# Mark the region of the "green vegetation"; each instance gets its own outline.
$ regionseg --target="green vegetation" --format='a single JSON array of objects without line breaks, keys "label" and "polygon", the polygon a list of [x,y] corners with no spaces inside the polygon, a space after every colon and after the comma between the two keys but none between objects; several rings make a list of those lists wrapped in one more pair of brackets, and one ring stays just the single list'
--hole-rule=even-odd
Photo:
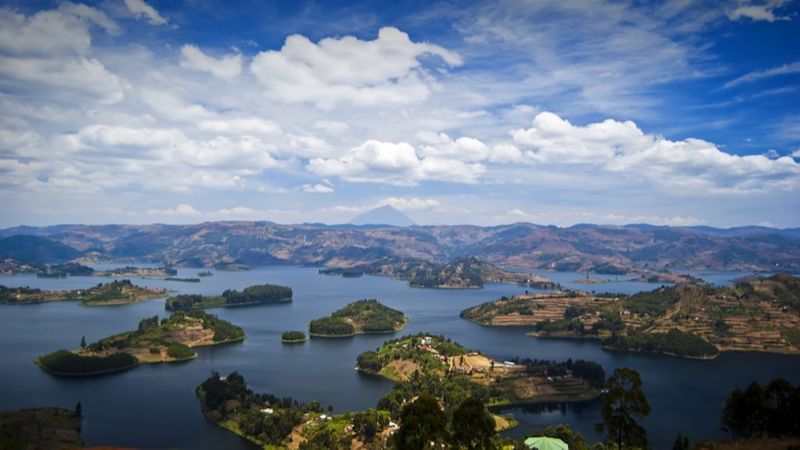
[{"label": "green vegetation", "polygon": [[251,270],[250,266],[244,264],[234,263],[224,263],[215,265],[215,269],[221,271],[244,271]]},{"label": "green vegetation", "polygon": [[604,347],[617,350],[626,350],[670,354],[698,358],[709,358],[717,355],[719,351],[716,347],[694,334],[672,329],[666,333],[645,333],[637,330],[629,329],[626,334],[615,334],[601,341]]},{"label": "green vegetation", "polygon": [[293,293],[290,287],[267,284],[247,287],[243,291],[233,290],[227,290],[220,296],[182,295],[171,297],[166,300],[165,307],[167,311],[187,311],[221,307],[236,307],[287,302],[291,301]]},{"label": "green vegetation", "polygon": [[632,448],[648,448],[647,432],[637,421],[649,415],[651,410],[649,403],[642,389],[642,382],[638,372],[628,368],[617,368],[607,382],[606,386],[607,394],[603,397],[602,416],[602,423],[598,424],[598,431],[605,432],[609,441],[617,444],[617,448],[621,449],[625,447]]},{"label": "green vegetation", "polygon": [[142,319],[137,329],[108,337],[84,346],[82,341],[82,348],[73,352],[62,350],[37,358],[35,362],[44,370],[56,375],[71,376],[85,376],[127,369],[140,363],[169,362],[191,359],[197,356],[191,347],[221,344],[244,340],[244,333],[242,329],[212,315],[199,311],[187,313],[178,312],[163,320],[156,316]]},{"label": "green vegetation", "polygon": [[327,316],[310,322],[309,329],[311,335],[321,337],[345,337],[357,334],[376,333],[392,333],[400,330],[405,326],[407,319],[402,312],[390,308],[373,299],[369,300],[361,300],[351,303]]},{"label": "green vegetation", "polygon": [[201,282],[200,278],[193,278],[195,277],[186,278],[168,277],[163,280],[167,281],[188,282]]},{"label": "green vegetation", "polygon": [[623,301],[623,306],[631,313],[642,315],[659,316],[665,314],[669,308],[676,304],[680,298],[679,294],[675,289],[667,288],[659,288],[652,291],[636,293]]},{"label": "green vegetation", "polygon": [[37,277],[50,278],[63,278],[67,276],[91,276],[96,272],[90,267],[76,263],[65,263],[63,264],[58,264],[46,266],[43,268],[37,271]]},{"label": "green vegetation", "polygon": [[40,357],[35,360],[38,366],[47,372],[59,376],[85,376],[96,375],[120,371],[135,367],[138,363],[137,358],[125,352],[118,352],[112,353],[106,356],[83,356],[63,349]]},{"label": "green vegetation", "polygon": [[47,291],[25,287],[17,288],[8,288],[0,285],[0,304],[29,304],[56,301],[80,301],[83,306],[102,306],[127,304],[163,296],[165,290],[140,287],[130,282],[130,280],[123,279],[113,281],[109,283],[102,283],[87,289],[79,289],[68,291]]},{"label": "green vegetation", "polygon": [[800,437],[800,386],[795,386],[783,378],[775,378],[765,387],[754,381],[744,390],[737,388],[729,392],[723,406],[721,421],[724,429],[730,432],[736,437],[742,438],[761,437]]},{"label": "green vegetation", "polygon": [[357,278],[363,276],[366,272],[362,269],[353,267],[351,268],[344,268],[335,267],[331,268],[326,268],[320,269],[318,273],[326,275],[341,276],[347,278]]},{"label": "green vegetation", "polygon": [[287,331],[282,333],[281,340],[284,343],[301,343],[306,341],[307,337],[305,333],[301,331]]},{"label": "green vegetation", "polygon": [[76,406],[76,411],[60,408],[39,408],[0,412],[0,450],[34,449],[62,450],[84,448],[80,435],[82,415]]}]

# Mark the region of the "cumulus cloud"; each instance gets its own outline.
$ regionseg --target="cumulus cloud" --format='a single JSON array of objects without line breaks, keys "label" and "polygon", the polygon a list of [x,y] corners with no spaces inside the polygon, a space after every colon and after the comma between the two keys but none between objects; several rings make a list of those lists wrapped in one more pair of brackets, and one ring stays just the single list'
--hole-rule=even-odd
[{"label": "cumulus cloud", "polygon": [[420,147],[420,154],[425,157],[453,159],[468,162],[473,162],[485,160],[489,154],[489,150],[485,144],[477,139],[469,137],[460,137],[454,140],[444,133],[420,133],[416,136],[426,144]]},{"label": "cumulus cloud", "polygon": [[414,147],[404,142],[397,143],[369,140],[358,146],[351,148],[343,157],[331,159],[315,158],[310,160],[307,166],[308,170],[321,176],[336,177],[355,182],[379,182],[397,185],[413,185],[424,180],[434,180],[461,183],[475,183],[485,170],[485,166],[479,163],[468,163],[453,159],[444,159],[437,157],[420,157]]},{"label": "cumulus cloud", "polygon": [[153,216],[167,216],[165,217],[184,216],[194,217],[202,215],[199,211],[192,206],[193,205],[182,203],[184,204],[177,204],[175,208],[165,209],[147,209],[146,214]]},{"label": "cumulus cloud", "polygon": [[230,80],[240,75],[242,67],[242,55],[238,53],[225,55],[219,58],[215,58],[206,54],[196,46],[192,45],[184,45],[181,49],[181,54],[180,65],[183,67],[209,73],[221,79]]},{"label": "cumulus cloud", "polygon": [[360,106],[415,103],[426,99],[430,93],[430,75],[422,66],[420,58],[425,55],[436,55],[451,67],[462,64],[460,56],[437,45],[413,42],[406,33],[392,27],[381,28],[375,40],[367,41],[351,36],[323,39],[316,44],[304,36],[295,34],[288,37],[280,51],[264,51],[255,56],[249,68],[265,88],[267,96],[288,102],[312,102],[323,108],[330,108],[339,103],[347,103]]},{"label": "cumulus cloud", "polygon": [[521,159],[532,164],[555,164],[586,165],[603,169],[611,172],[626,173],[688,188],[710,188],[722,191],[739,191],[773,189],[794,190],[800,183],[800,165],[788,157],[771,159],[763,155],[750,155],[742,156],[724,152],[711,142],[692,138],[674,142],[661,136],[646,134],[632,121],[619,122],[611,119],[582,126],[576,126],[552,113],[542,112],[535,117],[530,128],[512,131],[514,143],[523,149]]},{"label": "cumulus cloud", "polygon": [[519,208],[513,208],[497,218],[502,222],[513,221],[524,221],[533,223],[546,224],[569,225],[579,223],[588,223],[614,225],[622,225],[638,223],[644,223],[656,225],[683,226],[691,226],[705,224],[703,220],[690,216],[669,216],[671,217],[648,215],[631,215],[619,213],[608,213],[573,210],[550,210],[538,212],[527,212]]},{"label": "cumulus cloud", "polygon": [[388,197],[377,202],[376,207],[388,205],[400,211],[423,211],[432,209],[440,206],[441,204],[438,200],[427,198],[412,198],[392,197]]},{"label": "cumulus cloud", "polygon": [[222,134],[244,134],[267,135],[278,135],[281,131],[280,126],[271,121],[255,117],[242,117],[238,118],[227,118],[203,120],[197,124],[198,129],[205,131]]},{"label": "cumulus cloud", "polygon": [[[31,16],[25,16],[6,8],[0,8],[0,75],[7,83],[12,82],[29,95],[50,98],[71,94],[87,96],[101,102],[110,103],[121,100],[124,96],[124,81],[105,67],[100,61],[90,56],[92,42],[90,28],[94,24],[113,34],[119,33],[119,27],[101,11],[87,6],[65,2],[58,9],[41,11]],[[37,90],[25,89],[31,85],[40,86]]]},{"label": "cumulus cloud", "polygon": [[789,0],[768,0],[761,2],[753,2],[749,0],[739,0],[736,5],[725,12],[730,20],[735,21],[745,18],[755,21],[763,21],[772,22],[782,20],[790,20],[790,17],[776,14],[775,11],[786,4]]},{"label": "cumulus cloud", "polygon": [[137,18],[144,18],[152,25],[167,25],[167,20],[159,14],[157,10],[143,0],[125,0],[125,3],[129,11]]}]

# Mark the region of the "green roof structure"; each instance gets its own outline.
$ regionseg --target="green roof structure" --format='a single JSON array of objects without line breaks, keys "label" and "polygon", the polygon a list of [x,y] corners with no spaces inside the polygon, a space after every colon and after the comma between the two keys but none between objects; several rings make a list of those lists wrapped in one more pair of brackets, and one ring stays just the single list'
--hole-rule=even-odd
[{"label": "green roof structure", "polygon": [[542,450],[568,450],[568,446],[562,439],[542,436],[530,437],[524,440],[524,444],[531,449]]}]

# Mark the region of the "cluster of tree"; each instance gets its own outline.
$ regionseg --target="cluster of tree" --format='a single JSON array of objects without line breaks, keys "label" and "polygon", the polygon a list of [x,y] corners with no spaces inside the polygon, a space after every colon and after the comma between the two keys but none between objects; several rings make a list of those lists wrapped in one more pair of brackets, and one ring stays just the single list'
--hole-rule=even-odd
[{"label": "cluster of tree", "polygon": [[300,331],[287,331],[282,333],[281,340],[285,342],[300,342],[306,340],[306,336],[304,332]]},{"label": "cluster of tree", "polygon": [[453,409],[467,398],[473,397],[488,403],[491,398],[500,398],[504,392],[497,386],[488,387],[471,380],[468,376],[451,371],[444,376],[438,374],[422,373],[416,370],[408,380],[396,383],[393,389],[379,400],[378,409],[386,410],[396,417],[405,403],[410,399],[423,394],[441,399],[445,409],[449,415]]},{"label": "cluster of tree", "polygon": [[72,262],[68,263],[51,265],[44,267],[37,271],[37,277],[52,278],[56,277],[61,278],[68,276],[92,276],[95,272],[93,268],[80,264]]},{"label": "cluster of tree", "polygon": [[696,357],[709,357],[717,355],[719,351],[716,347],[693,333],[672,329],[666,333],[646,333],[629,328],[626,333],[615,333],[602,341],[604,347],[620,350],[625,350],[672,354],[681,356]]},{"label": "cluster of tree", "polygon": [[730,431],[736,437],[782,437],[791,436],[800,437],[800,386],[795,386],[783,378],[775,378],[765,387],[754,381],[743,390],[739,388],[734,389],[728,394],[723,407],[722,416],[723,427]]},{"label": "cluster of tree", "polygon": [[138,361],[135,357],[127,353],[121,352],[113,353],[107,356],[82,356],[63,349],[39,357],[36,361],[39,366],[46,371],[55,375],[76,376],[115,371],[130,368],[136,365]]},{"label": "cluster of tree", "polygon": [[349,268],[328,268],[320,269],[319,274],[340,276],[347,278],[355,278],[363,276],[365,273],[365,269],[353,267]]},{"label": "cluster of tree", "polygon": [[601,365],[595,362],[580,359],[576,360],[569,359],[563,362],[559,362],[547,360],[513,358],[513,361],[526,367],[526,371],[530,374],[537,374],[547,376],[563,376],[569,374],[584,379],[591,385],[597,388],[602,388],[606,381],[605,371]]},{"label": "cluster of tree", "polygon": [[645,291],[634,294],[624,300],[623,304],[625,308],[632,313],[641,315],[658,316],[665,314],[668,309],[680,300],[680,295],[676,287],[662,287],[650,291]]},{"label": "cluster of tree", "polygon": [[266,284],[264,285],[256,285],[245,288],[243,291],[231,290],[225,290],[221,296],[181,295],[171,297],[166,300],[165,307],[167,311],[189,311],[217,307],[227,307],[251,305],[276,303],[290,301],[293,294],[291,288],[277,285]]},{"label": "cluster of tree", "polygon": [[42,289],[26,287],[9,288],[0,284],[0,303],[16,303],[18,300],[17,296],[23,296],[38,295],[43,293]]},{"label": "cluster of tree", "polygon": [[309,325],[309,331],[311,335],[326,336],[349,336],[354,334],[355,332],[353,325],[338,317],[327,316],[318,319],[312,320]]},{"label": "cluster of tree", "polygon": [[367,372],[376,373],[380,371],[383,365],[383,359],[379,356],[377,352],[371,351],[367,351],[360,354],[357,358],[357,366],[359,369]]},{"label": "cluster of tree", "polygon": [[497,436],[494,419],[480,399],[470,397],[465,399],[455,408],[449,421],[445,412],[441,409],[436,397],[422,393],[415,401],[409,403],[403,407],[400,416],[401,427],[394,437],[394,445],[399,449],[418,450],[426,448],[451,448],[472,450],[497,448]]},{"label": "cluster of tree", "polygon": [[226,300],[229,305],[246,304],[262,304],[286,301],[292,298],[293,293],[290,287],[268,284],[249,286],[240,292],[236,290],[225,290],[222,295]]},{"label": "cluster of tree", "polygon": [[84,302],[88,303],[95,302],[99,302],[117,299],[124,296],[123,290],[128,290],[134,287],[130,280],[126,279],[121,280],[115,280],[109,283],[99,284],[87,290],[84,295],[85,295]]},{"label": "cluster of tree", "polygon": [[172,343],[167,344],[167,354],[172,358],[180,360],[192,358],[196,356],[196,353],[189,348],[187,345],[175,342],[170,342]]}]

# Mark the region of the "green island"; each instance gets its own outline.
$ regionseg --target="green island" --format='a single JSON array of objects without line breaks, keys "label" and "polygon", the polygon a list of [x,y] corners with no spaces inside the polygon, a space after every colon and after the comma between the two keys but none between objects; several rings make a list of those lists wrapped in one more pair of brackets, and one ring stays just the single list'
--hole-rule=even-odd
[{"label": "green island", "polygon": [[247,387],[245,379],[236,371],[224,377],[215,372],[195,389],[204,415],[207,420],[244,438],[266,449],[317,449],[384,448],[387,440],[397,427],[391,420],[390,414],[386,411],[372,409],[340,415],[331,415],[332,406],[327,407],[327,413],[319,402],[313,401],[309,404],[303,404],[291,398],[255,393]]},{"label": "green island", "polygon": [[251,267],[247,265],[238,263],[222,263],[215,265],[214,269],[221,271],[228,271],[232,272],[241,271],[246,271],[251,270]]},{"label": "green island", "polygon": [[234,290],[226,290],[219,296],[181,295],[171,297],[166,300],[165,307],[166,311],[188,311],[222,307],[234,307],[291,302],[293,293],[291,288],[277,285],[265,284],[263,285],[254,285],[246,288],[242,291]]},{"label": "green island", "polygon": [[290,344],[307,342],[308,338],[304,332],[300,331],[287,331],[282,334],[280,342]]},{"label": "green island", "polygon": [[44,449],[61,450],[83,448],[83,443],[80,434],[82,418],[79,404],[74,410],[53,407],[24,409],[0,412],[0,449]]},{"label": "green island", "polygon": [[334,267],[319,269],[320,274],[348,277],[357,277],[365,275],[389,276],[398,279],[407,281],[411,287],[422,288],[450,289],[481,288],[486,283],[509,283],[537,289],[558,289],[558,285],[548,278],[530,273],[518,273],[506,271],[493,265],[474,258],[462,258],[446,263],[438,263],[421,260],[402,260],[390,259],[378,261],[372,264],[349,267]]},{"label": "green island", "polygon": [[582,401],[596,398],[605,380],[604,370],[599,364],[582,360],[561,362],[530,360],[499,361],[466,348],[442,336],[420,334],[387,341],[376,351],[368,351],[359,355],[355,367],[362,372],[379,375],[396,382],[394,388],[379,401],[378,407],[398,414],[405,400],[424,393],[443,400],[445,411],[449,411],[468,397],[476,398],[491,406],[498,406],[533,403]]},{"label": "green island", "polygon": [[309,334],[313,337],[349,337],[358,334],[393,333],[401,330],[406,324],[409,319],[401,312],[388,307],[373,299],[366,299],[351,303],[327,316],[311,321],[309,325]]},{"label": "green island", "polygon": [[18,288],[10,288],[0,285],[0,304],[32,304],[59,301],[77,301],[84,306],[109,306],[130,304],[164,296],[166,291],[159,288],[147,288],[136,285],[127,280],[117,280],[107,283],[102,283],[86,289],[79,289],[67,291],[48,291],[35,288],[22,287]]},{"label": "green island", "polygon": [[209,271],[202,271],[197,274],[198,277],[208,277],[213,276],[213,272]]},{"label": "green island", "polygon": [[239,342],[245,339],[245,335],[242,329],[212,315],[199,311],[178,312],[162,320],[155,316],[141,320],[137,330],[117,334],[87,345],[83,341],[81,348],[73,351],[61,350],[38,357],[34,362],[43,370],[53,375],[68,377],[81,377],[99,375],[126,370],[142,363],[175,362],[193,359],[198,355],[191,348]]},{"label": "green island", "polygon": [[461,314],[462,318],[488,326],[520,326],[533,327],[532,335],[538,337],[583,338],[600,340],[605,349],[650,352],[699,359],[715,358],[721,351],[759,351],[792,354],[800,354],[800,278],[785,274],[778,274],[767,277],[751,277],[740,280],[729,288],[697,283],[683,284],[630,295],[602,294],[568,291],[507,297],[466,309]]},{"label": "green island", "polygon": [[190,277],[186,278],[172,277],[168,277],[163,279],[166,281],[186,282],[190,282],[197,283],[201,281],[200,278]]}]

